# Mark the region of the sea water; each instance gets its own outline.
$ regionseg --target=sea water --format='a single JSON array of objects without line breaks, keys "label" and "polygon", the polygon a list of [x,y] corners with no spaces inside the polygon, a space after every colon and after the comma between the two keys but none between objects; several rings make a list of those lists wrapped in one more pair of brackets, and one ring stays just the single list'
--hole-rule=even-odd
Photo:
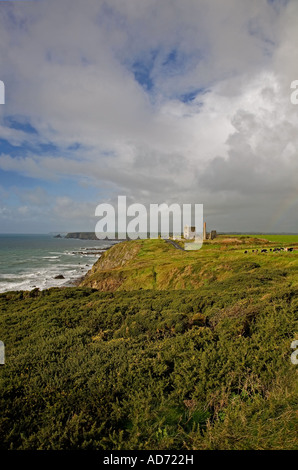
[{"label": "sea water", "polygon": [[[16,290],[31,290],[35,288],[44,289],[51,287],[57,287],[73,285],[76,280],[87,273],[87,272],[101,255],[103,251],[113,245],[116,242],[105,240],[84,240],[76,239],[56,238],[52,235],[40,235],[0,234],[0,292]],[[54,279],[58,275],[63,275],[65,279]]]}]

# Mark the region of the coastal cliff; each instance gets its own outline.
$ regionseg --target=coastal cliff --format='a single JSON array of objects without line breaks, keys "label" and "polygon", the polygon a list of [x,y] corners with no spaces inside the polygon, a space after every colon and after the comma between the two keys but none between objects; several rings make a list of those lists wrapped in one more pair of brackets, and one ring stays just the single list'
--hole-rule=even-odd
[{"label": "coastal cliff", "polygon": [[[115,290],[119,288],[128,275],[127,266],[131,260],[135,258],[140,250],[141,244],[137,242],[127,241],[113,246],[105,252],[102,255],[89,271],[88,271],[80,285],[82,287],[90,287],[102,290]],[[127,269],[123,271],[124,266]]]},{"label": "coastal cliff", "polygon": [[98,240],[95,233],[93,232],[70,232],[64,237],[66,238],[70,238],[86,240]]},{"label": "coastal cliff", "polygon": [[[128,291],[148,289],[158,290],[197,289],[210,285],[214,288],[224,286],[228,291],[231,285],[245,285],[249,282],[262,283],[266,279],[279,280],[282,284],[286,279],[282,270],[278,268],[278,259],[271,254],[266,257],[257,255],[255,248],[255,240],[251,239],[251,247],[245,239],[239,246],[224,238],[211,245],[207,244],[197,251],[186,251],[179,249],[163,240],[140,240],[121,242],[106,251],[87,273],[79,285],[83,287],[89,287],[103,291],[115,291],[119,290]],[[285,255],[282,267],[292,269],[291,258]]]}]

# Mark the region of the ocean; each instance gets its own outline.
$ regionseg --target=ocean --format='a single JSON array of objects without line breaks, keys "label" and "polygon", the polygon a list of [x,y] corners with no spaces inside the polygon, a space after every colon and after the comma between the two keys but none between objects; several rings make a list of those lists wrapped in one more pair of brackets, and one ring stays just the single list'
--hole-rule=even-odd
[{"label": "ocean", "polygon": [[[56,238],[52,235],[38,235],[0,234],[0,292],[5,292],[15,290],[31,290],[35,288],[44,289],[52,287],[59,287],[69,285],[73,285],[77,279],[86,274],[105,249],[115,244],[115,241],[99,240],[84,240],[76,239]],[[57,275],[62,275],[65,279],[55,279]]]}]

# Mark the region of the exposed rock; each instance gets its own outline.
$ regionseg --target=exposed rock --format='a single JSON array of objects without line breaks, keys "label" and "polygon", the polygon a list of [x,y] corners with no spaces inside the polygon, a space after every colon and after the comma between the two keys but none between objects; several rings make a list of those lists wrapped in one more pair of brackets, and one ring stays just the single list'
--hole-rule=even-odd
[{"label": "exposed rock", "polygon": [[54,279],[65,279],[65,277],[64,276],[60,274],[60,275],[55,276]]},{"label": "exposed rock", "polygon": [[120,243],[113,246],[102,255],[88,272],[84,278],[80,285],[83,286],[90,287],[101,290],[111,290],[109,291],[117,290],[123,282],[125,278],[122,274],[122,267],[126,267],[130,260],[134,259],[137,255],[141,245],[129,241]]}]

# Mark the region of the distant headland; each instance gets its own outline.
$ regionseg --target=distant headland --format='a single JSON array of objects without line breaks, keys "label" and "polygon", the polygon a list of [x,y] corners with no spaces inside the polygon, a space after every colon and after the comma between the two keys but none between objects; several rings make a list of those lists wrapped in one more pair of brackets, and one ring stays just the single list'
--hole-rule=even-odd
[{"label": "distant headland", "polygon": [[98,238],[96,236],[95,232],[70,232],[69,234],[68,232],[64,238],[70,238],[88,240],[98,240]]},{"label": "distant headland", "polygon": [[[54,235],[54,238],[64,238],[68,239],[73,238],[73,239],[90,240],[98,240],[100,239],[96,236],[95,232],[70,232],[63,236],[60,234]],[[123,240],[117,239],[117,241],[121,241]]]}]

